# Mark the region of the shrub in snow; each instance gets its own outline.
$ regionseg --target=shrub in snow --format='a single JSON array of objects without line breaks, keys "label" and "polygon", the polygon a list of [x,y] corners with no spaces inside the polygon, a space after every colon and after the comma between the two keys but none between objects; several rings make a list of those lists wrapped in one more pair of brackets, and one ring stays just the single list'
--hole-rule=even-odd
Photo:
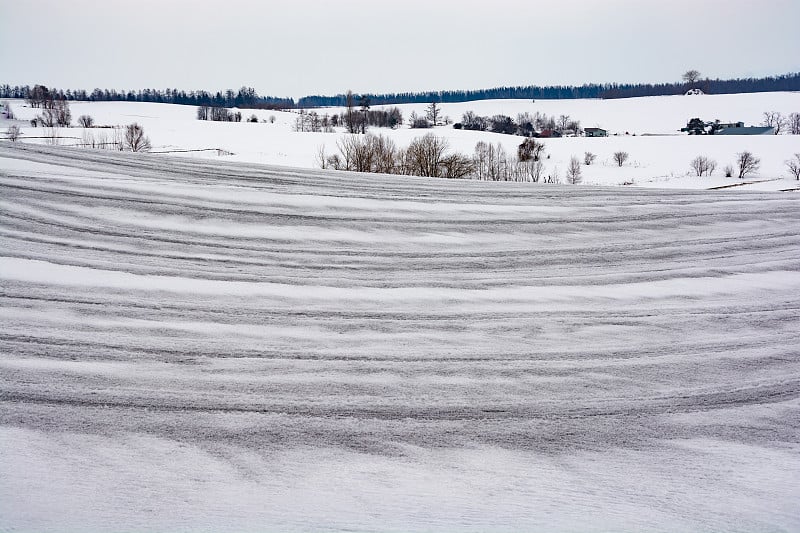
[{"label": "shrub in snow", "polygon": [[734,170],[732,165],[726,165],[724,169],[725,177],[732,177]]},{"label": "shrub in snow", "polygon": [[613,154],[613,158],[614,160],[618,165],[620,168],[626,162],[629,157],[629,153],[622,151],[618,151]]}]

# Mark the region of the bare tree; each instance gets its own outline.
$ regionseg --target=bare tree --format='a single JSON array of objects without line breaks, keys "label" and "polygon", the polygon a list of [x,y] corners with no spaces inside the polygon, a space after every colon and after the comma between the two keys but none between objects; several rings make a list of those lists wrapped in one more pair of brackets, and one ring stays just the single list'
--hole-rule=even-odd
[{"label": "bare tree", "polygon": [[124,147],[133,152],[138,152],[149,151],[152,147],[149,138],[144,135],[144,130],[142,126],[138,125],[138,123],[134,123],[126,126],[124,136]]},{"label": "bare tree", "polygon": [[539,160],[540,161],[528,161],[523,163],[527,181],[538,183],[543,175],[544,170],[544,166],[543,162]]},{"label": "bare tree", "polygon": [[774,135],[779,135],[788,122],[786,118],[779,112],[775,111],[769,112],[764,112],[764,120],[762,121],[762,125],[767,127],[774,128]]},{"label": "bare tree", "polygon": [[441,111],[435,102],[431,102],[426,109],[426,117],[429,122],[434,126],[440,125],[441,119],[440,115]]},{"label": "bare tree", "polygon": [[752,153],[748,151],[737,153],[737,163],[739,171],[738,176],[739,179],[743,179],[747,174],[757,171],[760,164],[760,159],[756,158]]},{"label": "bare tree", "polygon": [[540,160],[544,152],[545,146],[543,142],[538,142],[533,138],[527,138],[518,146],[517,156],[519,160],[524,162],[531,160],[536,161]]},{"label": "bare tree", "polygon": [[488,163],[487,158],[488,154],[488,150],[491,145],[483,141],[479,141],[476,145],[473,157],[473,166],[475,177],[479,180],[485,180],[488,173],[487,169]]},{"label": "bare tree", "polygon": [[85,128],[89,128],[93,127],[94,123],[94,119],[89,115],[81,115],[78,119],[78,123],[81,127]]},{"label": "bare tree", "polygon": [[393,141],[386,136],[367,134],[363,136],[351,135],[343,137],[336,143],[340,153],[326,158],[322,149],[318,152],[317,159],[322,161],[323,168],[329,167],[336,169],[361,172],[398,173],[397,156],[398,152]]},{"label": "bare tree", "polygon": [[422,137],[415,138],[410,144],[406,151],[406,163],[409,173],[413,175],[437,177],[441,175],[442,171],[442,163],[448,147],[447,141],[429,133]]},{"label": "bare tree", "polygon": [[480,141],[476,145],[473,160],[477,179],[481,180],[496,181],[500,181],[505,179],[505,169],[507,156],[501,144],[494,145]]},{"label": "bare tree", "polygon": [[705,156],[701,155],[692,160],[690,164],[691,168],[693,169],[697,176],[710,175],[712,174],[716,167],[716,162],[712,160]]},{"label": "bare tree", "polygon": [[56,146],[60,144],[59,128],[53,125],[49,126],[46,126],[44,131],[45,143],[48,145]]},{"label": "bare tree", "polygon": [[112,130],[112,139],[107,147],[112,150],[124,151],[125,147],[125,142],[124,127],[114,127]]},{"label": "bare tree", "polygon": [[563,134],[568,128],[571,122],[569,115],[562,114],[558,117],[557,124],[557,128],[556,128],[558,132]]},{"label": "bare tree", "polygon": [[484,117],[476,115],[473,111],[468,111],[462,115],[462,127],[467,130],[486,131],[488,128],[488,120]]},{"label": "bare tree", "polygon": [[575,185],[580,184],[582,180],[581,169],[581,164],[579,158],[575,156],[572,156],[566,173],[566,179],[569,184]]},{"label": "bare tree", "polygon": [[318,146],[315,158],[321,169],[326,169],[329,165],[329,159],[326,153],[324,144]]},{"label": "bare tree", "polygon": [[789,115],[788,120],[788,131],[793,135],[800,135],[800,113],[794,112]]},{"label": "bare tree", "polygon": [[210,112],[210,108],[206,105],[202,105],[197,108],[197,119],[200,120],[209,120]]},{"label": "bare tree", "polygon": [[49,90],[47,87],[40,85],[36,85],[29,91],[27,100],[31,108],[35,108],[44,107],[46,102],[52,98]]},{"label": "bare tree", "polygon": [[585,152],[584,155],[584,164],[588,166],[592,164],[596,160],[597,156],[591,152]]},{"label": "bare tree", "polygon": [[618,151],[613,154],[613,160],[617,163],[619,167],[622,167],[624,163],[628,160],[629,156],[630,155],[626,152],[622,151]]},{"label": "bare tree", "polygon": [[800,153],[795,153],[793,159],[790,159],[784,162],[791,174],[795,177],[796,180],[800,180]]},{"label": "bare tree", "polygon": [[473,173],[473,163],[470,158],[458,153],[454,153],[443,157],[440,163],[441,167],[441,175],[443,178],[458,179],[467,177]]},{"label": "bare tree", "polygon": [[348,90],[345,98],[346,109],[344,118],[347,129],[347,132],[353,134],[358,132],[358,122],[356,114],[354,97],[352,91]]},{"label": "bare tree", "polygon": [[19,126],[15,125],[10,125],[6,131],[6,135],[9,140],[13,142],[17,141],[20,135],[20,130]]},{"label": "bare tree", "polygon": [[[352,134],[341,138],[337,142],[337,146],[341,155],[341,168],[344,170],[358,171],[362,164],[361,158],[357,155],[360,148],[360,142],[357,136]],[[368,169],[360,171],[368,171]]]},{"label": "bare tree", "polygon": [[69,127],[71,123],[71,118],[72,118],[68,103],[65,99],[58,99],[53,102],[53,110],[55,114],[55,121],[58,126]]},{"label": "bare tree", "polygon": [[54,109],[50,107],[45,107],[40,115],[37,115],[36,119],[41,126],[47,128],[53,128],[57,123],[57,118],[56,113]]},{"label": "bare tree", "polygon": [[82,133],[82,138],[79,144],[80,147],[89,148],[97,148],[97,141],[92,131],[88,129],[84,129]]},{"label": "bare tree", "polygon": [[370,105],[370,99],[365,96],[361,96],[359,103],[361,108],[362,114],[360,118],[361,133],[365,135],[368,121],[368,116]]},{"label": "bare tree", "polygon": [[690,85],[696,84],[701,78],[701,73],[697,70],[691,69],[682,74],[682,78],[684,82]]},{"label": "bare tree", "polygon": [[373,166],[371,171],[379,173],[391,174],[396,172],[397,160],[397,149],[394,142],[389,138],[382,135],[368,135],[369,139],[369,146],[372,152]]}]

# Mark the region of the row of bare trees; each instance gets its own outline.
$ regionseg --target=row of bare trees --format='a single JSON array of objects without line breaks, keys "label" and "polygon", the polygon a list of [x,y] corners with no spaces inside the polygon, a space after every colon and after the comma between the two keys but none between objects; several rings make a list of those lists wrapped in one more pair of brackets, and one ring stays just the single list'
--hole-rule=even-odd
[{"label": "row of bare trees", "polygon": [[[392,140],[381,135],[350,135],[337,141],[338,153],[327,155],[323,146],[318,150],[317,161],[321,168],[342,170],[448,178],[457,178],[490,181],[501,181],[561,183],[558,167],[546,170],[544,161],[547,157],[544,143],[534,138],[526,138],[517,148],[516,153],[508,153],[500,143],[493,144],[482,141],[477,143],[472,156],[450,151],[446,140],[429,133],[413,140],[407,148],[398,148]],[[568,184],[578,184],[582,182],[581,158],[572,156],[563,176]],[[615,152],[612,158],[621,167],[629,157],[627,152]],[[598,156],[589,152],[585,152],[582,164],[591,165]]]},{"label": "row of bare trees", "polygon": [[414,175],[447,178],[466,178],[472,170],[471,160],[461,154],[450,153],[447,141],[431,134],[413,140],[406,149],[398,148],[390,138],[369,133],[363,136],[351,135],[344,137],[337,142],[338,153],[328,156],[321,147],[317,157],[320,167],[351,171]]},{"label": "row of bare trees", "polygon": [[242,113],[238,111],[234,113],[223,107],[201,105],[197,109],[196,115],[198,120],[204,120],[228,122],[242,122]]},{"label": "row of bare trees", "polygon": [[462,121],[455,124],[453,128],[480,131],[489,131],[498,133],[525,136],[529,137],[545,131],[554,131],[562,135],[567,133],[580,134],[581,130],[580,121],[572,119],[569,115],[551,116],[537,112],[532,114],[527,112],[518,114],[515,120],[509,116],[500,114],[489,117],[478,115],[472,111],[468,111],[462,115]]},{"label": "row of bare trees", "polygon": [[785,132],[794,135],[800,135],[800,113],[795,112],[785,116],[781,113],[777,111],[770,111],[763,114],[764,118],[762,122],[763,126],[769,127],[774,129],[774,134],[778,135]]},{"label": "row of bare trees", "polygon": [[[749,151],[738,152],[735,161],[735,169],[733,165],[726,165],[724,171],[726,177],[732,177],[735,171],[739,179],[743,179],[748,175],[756,172],[760,167],[761,160]],[[711,175],[717,167],[717,162],[703,155],[699,155],[690,162],[690,166],[692,170],[698,177]],[[800,153],[796,153],[793,158],[784,162],[791,175],[796,179],[800,179]]]},{"label": "row of bare trees", "polygon": [[31,125],[34,127],[40,126],[48,128],[59,127],[69,127],[72,121],[72,117],[68,102],[65,100],[53,100],[47,101],[44,105],[42,113],[31,120]]},{"label": "row of bare trees", "polygon": [[500,143],[495,145],[481,141],[476,146],[472,157],[456,152],[450,152],[447,140],[430,133],[412,140],[407,148],[398,148],[392,140],[381,135],[350,135],[339,140],[337,144],[338,153],[328,156],[321,147],[317,155],[318,162],[322,168],[356,171],[436,177],[451,179],[472,179],[492,181],[521,181],[536,182],[540,181],[555,182],[556,178],[545,175],[543,161],[544,145],[529,138],[520,146],[516,155],[507,153]]},{"label": "row of bare trees", "polygon": [[145,135],[144,128],[136,122],[123,127],[105,128],[99,128],[95,129],[85,128],[78,146],[86,148],[139,152],[146,152],[152,150],[152,145],[149,138]]}]

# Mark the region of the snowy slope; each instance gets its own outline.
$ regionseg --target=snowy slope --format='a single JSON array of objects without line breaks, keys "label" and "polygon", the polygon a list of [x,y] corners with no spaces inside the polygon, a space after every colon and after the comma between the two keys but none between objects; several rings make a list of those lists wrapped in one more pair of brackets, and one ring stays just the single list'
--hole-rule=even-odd
[{"label": "snowy slope", "polygon": [[467,182],[285,169],[253,165],[1,143],[0,165],[0,532],[111,531],[793,531],[800,529],[800,367],[797,319],[800,302],[800,198],[794,194],[676,191]]},{"label": "snowy slope", "polygon": [[[588,151],[598,155],[598,165],[583,168],[584,184],[618,185],[623,183],[646,187],[673,187],[702,189],[739,183],[736,179],[724,178],[723,167],[733,163],[738,152],[749,150],[761,159],[761,168],[742,189],[776,190],[797,187],[797,181],[790,181],[784,162],[800,150],[798,136],[748,137],[690,137],[677,132],[692,117],[759,124],[764,111],[800,112],[800,93],[756,93],[752,94],[654,97],[610,100],[494,100],[442,105],[443,114],[457,121],[467,109],[483,115],[543,112],[549,115],[570,115],[585,127],[599,126],[621,135],[603,139],[571,138],[547,140],[546,172],[563,176],[572,155],[581,158]],[[144,126],[157,151],[220,149],[235,155],[222,155],[226,160],[275,164],[304,168],[317,168],[317,153],[322,146],[329,155],[337,151],[336,143],[344,133],[300,133],[292,131],[296,113],[242,110],[244,117],[255,114],[263,121],[274,115],[276,123],[216,123],[195,120],[195,107],[177,105],[117,102],[71,103],[74,121],[82,114],[93,115],[98,125],[123,125],[136,121]],[[436,135],[447,138],[452,149],[471,155],[478,141],[501,143],[508,153],[514,153],[522,138],[482,132],[457,131],[448,126],[433,129]],[[691,175],[689,163],[700,154],[718,161],[718,168],[713,176],[700,179]],[[414,139],[427,131],[404,129],[393,130],[373,128],[373,132],[388,136],[399,146],[406,146]],[[19,119],[28,120],[37,114],[37,110],[26,108],[20,100],[11,104]],[[77,143],[82,134],[80,127],[60,130],[66,145]],[[610,159],[615,151],[628,151],[631,159],[621,169]],[[413,112],[424,114],[425,105],[401,105],[405,118]],[[195,157],[216,159],[221,157],[216,150],[191,154]],[[25,126],[22,131],[29,137],[43,134],[41,130]],[[320,113],[342,111],[338,109],[322,109]]]}]

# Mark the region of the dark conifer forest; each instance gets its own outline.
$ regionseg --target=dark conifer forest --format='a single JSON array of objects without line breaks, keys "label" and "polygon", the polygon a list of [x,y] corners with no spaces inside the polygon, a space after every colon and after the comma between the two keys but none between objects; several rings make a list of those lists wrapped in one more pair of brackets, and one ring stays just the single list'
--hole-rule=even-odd
[{"label": "dark conifer forest", "polygon": [[[413,103],[451,103],[491,99],[566,99],[593,98],[608,99],[681,94],[690,88],[698,88],[709,94],[722,94],[785,91],[800,91],[800,72],[760,78],[726,79],[701,79],[690,86],[684,82],[649,84],[586,84],[579,86],[536,86],[496,87],[491,89],[408,92],[383,94],[361,93],[353,94],[358,99],[367,99],[373,105]],[[92,90],[50,88],[46,89],[53,98],[72,101],[121,101],[166,103],[201,106],[276,109],[345,106],[347,97],[345,93],[329,96],[320,95],[306,96],[297,100],[287,97],[261,96],[253,88],[243,87],[237,91],[230,89],[222,91],[163,89],[121,90],[96,88]],[[0,88],[0,98],[15,98],[26,99],[42,85],[25,86],[2,84]]]}]

